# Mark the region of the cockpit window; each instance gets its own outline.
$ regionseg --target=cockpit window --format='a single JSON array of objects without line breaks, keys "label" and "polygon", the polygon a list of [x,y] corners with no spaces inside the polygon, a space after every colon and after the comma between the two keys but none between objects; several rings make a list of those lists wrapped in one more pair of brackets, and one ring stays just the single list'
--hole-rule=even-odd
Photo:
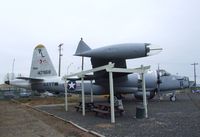
[{"label": "cockpit window", "polygon": [[171,74],[164,70],[160,70],[159,72],[160,76],[170,76]]}]

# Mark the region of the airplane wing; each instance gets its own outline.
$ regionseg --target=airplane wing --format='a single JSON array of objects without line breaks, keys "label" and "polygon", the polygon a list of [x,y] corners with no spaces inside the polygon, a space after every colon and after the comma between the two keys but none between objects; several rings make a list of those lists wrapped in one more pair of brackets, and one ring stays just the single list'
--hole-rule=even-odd
[{"label": "airplane wing", "polygon": [[33,81],[43,81],[45,79],[40,78],[36,78],[26,77],[16,77],[16,79],[21,79]]},{"label": "airplane wing", "polygon": [[115,66],[113,67],[120,68],[126,68],[126,63],[125,59],[111,59],[97,58],[92,57],[91,59],[92,67],[94,68],[99,67],[105,65],[106,65],[110,62],[115,63]]},{"label": "airplane wing", "polygon": [[[99,67],[105,65],[106,65],[110,62],[115,63],[115,66],[113,67],[120,68],[126,68],[126,60],[124,59],[108,59],[96,58],[92,57],[91,59],[91,63],[93,68]],[[107,72],[105,71],[107,70],[103,70],[103,71],[94,72],[94,76],[96,83],[101,82],[100,78],[101,79],[108,79],[108,77],[109,77]],[[116,78],[116,77],[120,77],[124,76],[124,77],[128,75],[130,73],[120,73],[116,72],[118,73],[113,73],[113,77]]]},{"label": "airplane wing", "polygon": [[[85,75],[84,78],[84,80],[94,80],[96,77],[93,75]],[[72,80],[77,81],[81,80],[81,78],[80,78],[67,78],[67,80],[69,80],[74,81]]]}]

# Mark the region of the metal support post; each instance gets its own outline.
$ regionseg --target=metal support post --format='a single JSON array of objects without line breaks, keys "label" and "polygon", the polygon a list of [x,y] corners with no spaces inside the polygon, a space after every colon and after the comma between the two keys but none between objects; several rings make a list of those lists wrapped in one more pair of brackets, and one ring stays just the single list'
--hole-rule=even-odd
[{"label": "metal support post", "polygon": [[90,84],[91,84],[90,88],[91,94],[91,103],[93,103],[93,85],[92,80],[90,80]]},{"label": "metal support post", "polygon": [[67,94],[68,96],[67,89],[67,84],[66,79],[64,84],[65,90],[65,110],[68,111],[68,103]]},{"label": "metal support post", "polygon": [[84,79],[82,75],[81,79],[81,83],[82,91],[82,115],[85,116],[85,99],[84,86]]},{"label": "metal support post", "polygon": [[141,74],[142,80],[142,84],[143,98],[143,104],[145,111],[145,118],[148,118],[147,105],[146,91],[146,89],[145,78],[143,65],[141,65],[141,68],[143,72]]},{"label": "metal support post", "polygon": [[114,94],[113,81],[113,73],[111,72],[109,72],[109,76],[110,90],[110,98],[111,112],[111,123],[115,123],[115,119],[114,108]]}]

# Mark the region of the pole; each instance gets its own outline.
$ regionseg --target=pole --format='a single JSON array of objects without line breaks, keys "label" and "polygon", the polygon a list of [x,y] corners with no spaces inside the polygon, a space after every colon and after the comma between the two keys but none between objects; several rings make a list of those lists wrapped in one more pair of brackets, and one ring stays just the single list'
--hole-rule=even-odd
[{"label": "pole", "polygon": [[14,73],[14,68],[15,58],[13,59],[12,68],[12,73]]},{"label": "pole", "polygon": [[[109,73],[109,77],[110,91],[110,98],[111,112],[111,123],[115,123],[115,117],[114,110],[115,112],[114,107],[114,94],[113,81],[113,74],[110,70]],[[110,65],[110,62],[109,63]]]},{"label": "pole", "polygon": [[58,72],[58,76],[60,76],[60,75],[61,71],[60,73],[61,67],[61,56],[62,56],[61,52],[61,48],[63,44],[62,42],[58,47],[59,47],[59,65]]},{"label": "pole", "polygon": [[141,65],[141,68],[143,72],[141,73],[142,79],[142,84],[143,98],[143,104],[145,111],[145,118],[148,118],[147,105],[146,91],[145,77],[144,72],[143,65]]},{"label": "pole", "polygon": [[82,93],[81,91],[82,95],[82,115],[85,116],[85,100],[84,87],[84,79],[82,75],[81,80]]},{"label": "pole", "polygon": [[65,90],[65,110],[68,111],[68,104],[67,93],[68,95],[67,90],[67,84],[66,79],[64,84]]},{"label": "pole", "polygon": [[[84,87],[84,78],[82,74],[81,80],[82,94],[82,115],[85,116],[85,100]],[[84,58],[82,55],[82,72],[84,68]]]},{"label": "pole", "polygon": [[12,71],[11,78],[13,81],[14,77],[14,70],[15,58],[13,60],[12,67]]},{"label": "pole", "polygon": [[93,84],[91,79],[90,82],[91,86],[90,84],[91,97],[91,103],[93,103]]},{"label": "pole", "polygon": [[83,72],[84,68],[84,57],[82,55],[82,64],[81,69]]},{"label": "pole", "polygon": [[193,64],[190,64],[194,66],[194,85],[196,89],[196,65],[197,65],[199,64],[194,62]]}]

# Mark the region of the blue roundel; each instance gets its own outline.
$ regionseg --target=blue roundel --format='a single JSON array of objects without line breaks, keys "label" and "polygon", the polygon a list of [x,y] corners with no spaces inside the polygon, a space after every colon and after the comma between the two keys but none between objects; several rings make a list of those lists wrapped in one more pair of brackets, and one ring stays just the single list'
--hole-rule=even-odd
[{"label": "blue roundel", "polygon": [[67,89],[70,90],[75,90],[76,88],[76,82],[74,81],[69,81],[67,84]]}]

